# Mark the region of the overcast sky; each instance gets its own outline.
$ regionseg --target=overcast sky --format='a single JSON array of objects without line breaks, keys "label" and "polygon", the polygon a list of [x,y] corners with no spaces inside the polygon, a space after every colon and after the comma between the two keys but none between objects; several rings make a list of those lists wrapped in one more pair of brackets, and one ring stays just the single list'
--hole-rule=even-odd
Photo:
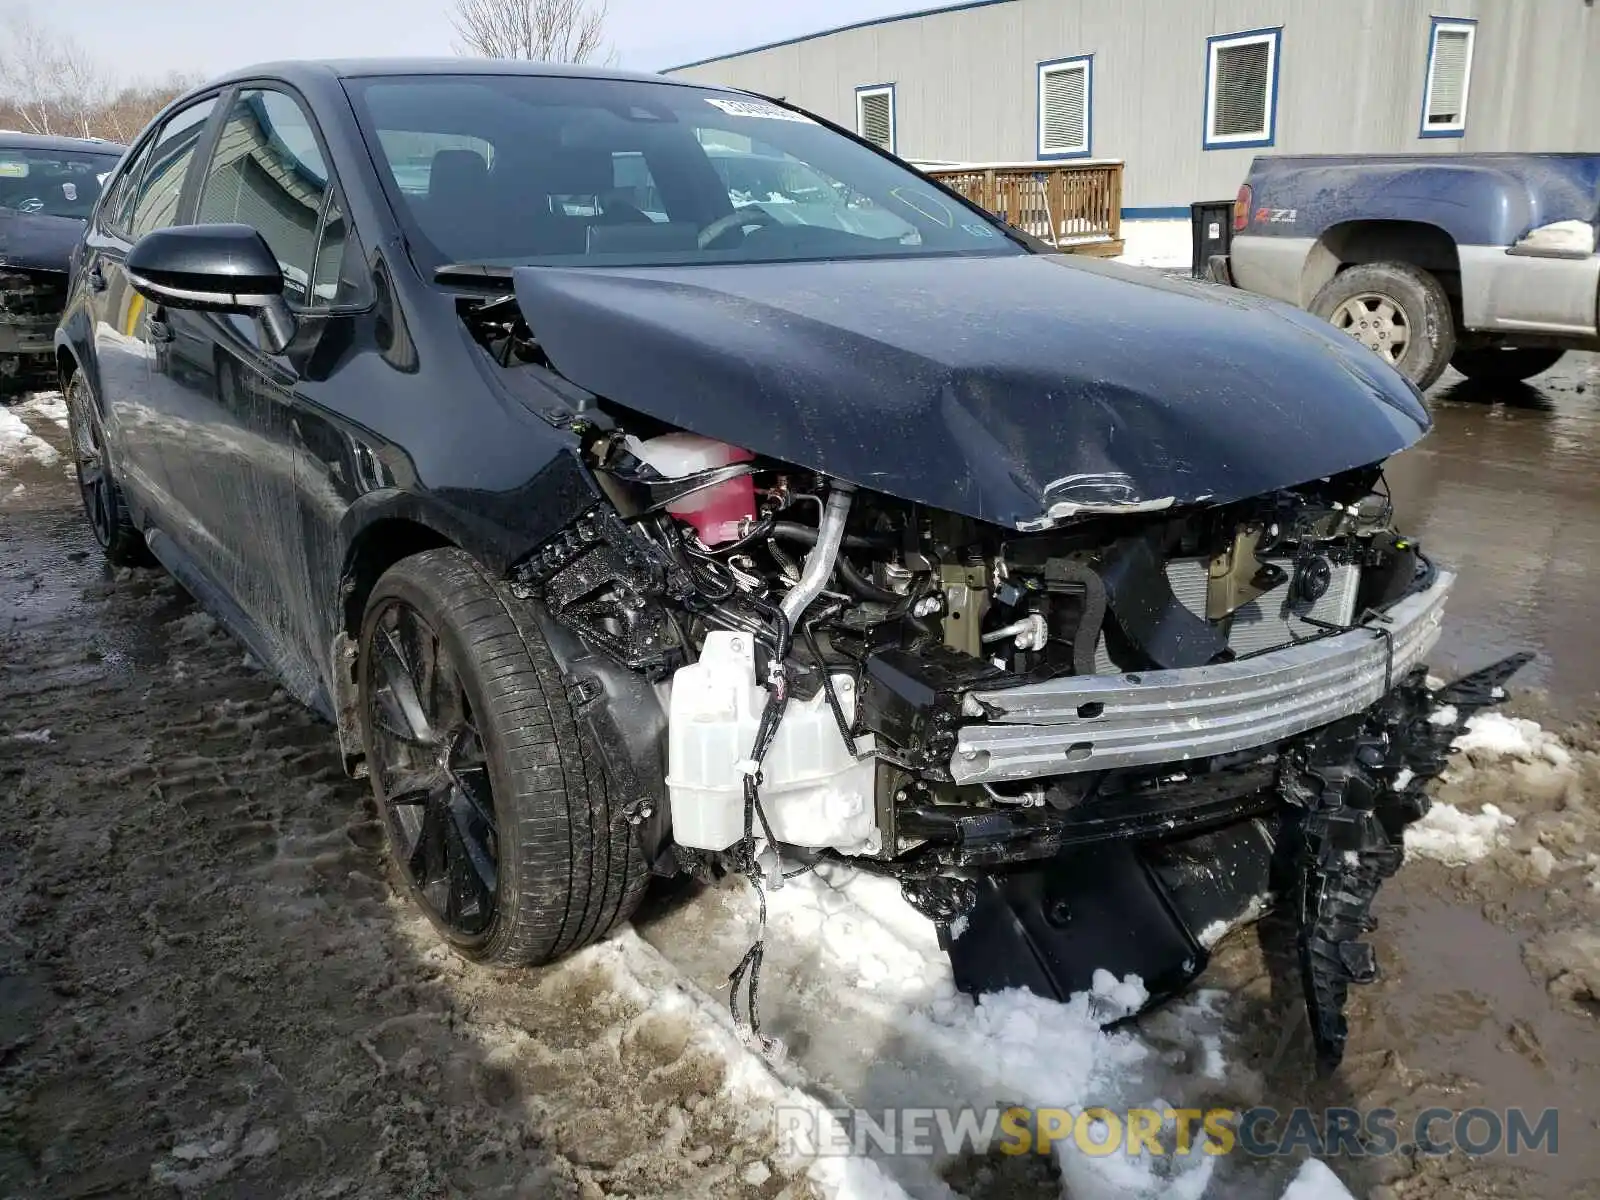
[{"label": "overcast sky", "polygon": [[[210,76],[243,64],[278,58],[451,54],[453,0],[138,0],[131,4],[124,0],[0,0],[0,10],[28,7],[36,20],[73,35],[123,77],[162,75],[174,70]],[[917,0],[810,0],[802,5],[775,4],[765,0],[609,0],[608,31],[623,68],[653,70],[841,24],[921,7]]]}]

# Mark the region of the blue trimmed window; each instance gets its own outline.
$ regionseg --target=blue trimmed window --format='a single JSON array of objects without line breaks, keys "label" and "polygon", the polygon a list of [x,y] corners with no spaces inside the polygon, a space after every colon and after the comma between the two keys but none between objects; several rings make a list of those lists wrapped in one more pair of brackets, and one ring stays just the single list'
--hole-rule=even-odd
[{"label": "blue trimmed window", "polygon": [[856,133],[891,154],[896,153],[895,85],[891,83],[856,87]]},{"label": "blue trimmed window", "polygon": [[1279,64],[1282,28],[1274,28],[1208,38],[1203,148],[1216,149],[1272,146],[1274,142]]},{"label": "blue trimmed window", "polygon": [[1420,137],[1461,137],[1465,134],[1475,40],[1476,22],[1472,20],[1432,17]]},{"label": "blue trimmed window", "polygon": [[1036,154],[1039,159],[1079,157],[1090,154],[1092,143],[1092,55],[1038,63],[1037,70],[1037,131]]}]

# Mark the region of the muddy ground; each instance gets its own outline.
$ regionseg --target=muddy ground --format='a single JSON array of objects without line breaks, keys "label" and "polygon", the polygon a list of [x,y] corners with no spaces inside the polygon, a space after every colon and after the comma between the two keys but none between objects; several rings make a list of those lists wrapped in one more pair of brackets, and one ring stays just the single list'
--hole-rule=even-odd
[{"label": "muddy ground", "polygon": [[[38,453],[0,462],[0,1196],[807,1196],[815,1186],[786,1165],[694,1006],[660,1000],[712,985],[673,965],[675,931],[695,926],[694,909],[673,909],[625,947],[550,970],[489,975],[438,951],[423,924],[389,889],[368,792],[340,775],[329,731],[294,704],[163,574],[103,568],[63,466]],[[1438,793],[1469,811],[1491,801],[1518,818],[1505,846],[1475,866],[1412,862],[1380,898],[1382,981],[1354,996],[1350,1055],[1334,1079],[1315,1080],[1298,999],[1265,964],[1257,931],[1224,942],[1207,982],[1228,990],[1230,1103],[1391,1105],[1406,1120],[1428,1106],[1561,1108],[1558,1156],[1344,1159],[1332,1164],[1357,1196],[1600,1196],[1600,857],[1595,707],[1600,650],[1590,631],[1600,577],[1600,381],[1591,358],[1575,355],[1534,388],[1490,396],[1447,383],[1434,393],[1438,432],[1390,472],[1397,498],[1430,549],[1467,569],[1440,661],[1458,668],[1525,644],[1541,653],[1515,706],[1565,734],[1572,759],[1458,761]],[[1058,1195],[1051,1171],[962,1163],[946,1177],[974,1198]],[[58,451],[66,442],[48,404],[28,411],[29,429]]]}]

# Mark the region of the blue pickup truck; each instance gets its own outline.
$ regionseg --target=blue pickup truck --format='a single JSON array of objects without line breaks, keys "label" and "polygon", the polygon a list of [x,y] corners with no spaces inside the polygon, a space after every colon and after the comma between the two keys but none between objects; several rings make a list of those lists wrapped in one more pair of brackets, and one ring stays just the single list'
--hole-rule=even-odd
[{"label": "blue pickup truck", "polygon": [[1386,156],[1265,156],[1256,158],[1236,200],[1230,254],[1210,263],[1211,277],[1297,305],[1334,323],[1380,354],[1422,388],[1434,382],[1449,364],[1471,378],[1499,382],[1527,379],[1551,367],[1567,349],[1600,349],[1600,256],[1596,252],[1596,223],[1600,216],[1600,154],[1421,154]]}]

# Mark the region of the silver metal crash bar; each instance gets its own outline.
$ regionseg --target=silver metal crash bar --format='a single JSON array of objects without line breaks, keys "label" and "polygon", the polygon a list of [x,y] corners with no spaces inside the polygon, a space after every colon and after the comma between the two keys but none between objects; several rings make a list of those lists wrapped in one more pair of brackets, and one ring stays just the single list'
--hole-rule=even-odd
[{"label": "silver metal crash bar", "polygon": [[1396,683],[1426,656],[1438,639],[1453,574],[1441,570],[1428,590],[1406,597],[1360,628],[1229,663],[1186,669],[1060,678],[1046,683],[968,694],[964,714],[988,720],[961,727],[949,767],[956,784],[979,784],[1108,769],[1168,764],[1263,746],[1362,711],[1382,697],[1387,675]]}]

